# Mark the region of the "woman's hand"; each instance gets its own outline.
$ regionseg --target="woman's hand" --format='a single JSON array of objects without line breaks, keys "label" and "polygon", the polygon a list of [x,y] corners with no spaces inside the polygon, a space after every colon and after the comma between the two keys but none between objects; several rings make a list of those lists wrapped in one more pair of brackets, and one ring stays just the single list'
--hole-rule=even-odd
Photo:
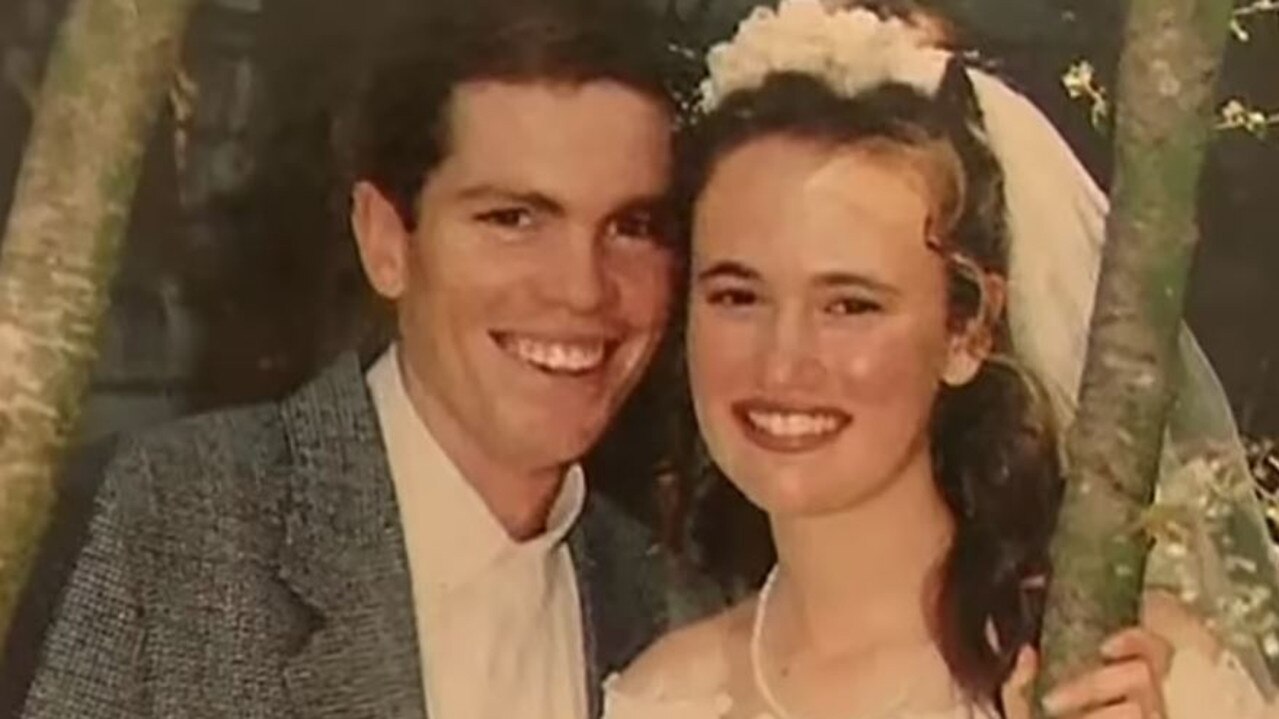
[{"label": "woman's hand", "polygon": [[[1051,716],[1070,716],[1078,714],[1084,719],[1163,719],[1166,715],[1161,685],[1170,668],[1173,650],[1172,645],[1148,629],[1141,627],[1131,627],[1111,636],[1102,644],[1101,653],[1106,661],[1105,665],[1059,685],[1046,695],[1044,703]],[[1022,647],[1013,672],[1000,690],[1008,719],[1030,719],[1030,711],[1028,695],[1038,669],[1037,653],[1029,647]]]}]

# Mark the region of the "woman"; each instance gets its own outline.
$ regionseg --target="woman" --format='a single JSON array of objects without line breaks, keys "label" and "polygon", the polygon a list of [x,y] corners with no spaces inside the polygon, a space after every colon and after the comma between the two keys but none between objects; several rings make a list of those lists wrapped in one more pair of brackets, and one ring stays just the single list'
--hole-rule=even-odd
[{"label": "woman", "polygon": [[[1021,693],[1034,674],[1040,588],[1048,571],[1047,544],[1061,489],[1053,416],[1066,420],[1078,368],[1060,369],[1062,355],[1077,361],[1083,351],[1051,333],[1061,319],[1084,327],[1089,309],[1035,299],[1035,272],[1070,272],[1072,242],[1099,239],[1102,201],[1054,133],[1019,96],[939,51],[920,48],[907,26],[860,11],[829,11],[813,0],[793,0],[752,15],[733,42],[712,52],[698,152],[691,164],[693,251],[687,333],[688,368],[698,423],[714,462],[743,495],[767,513],[778,561],[758,594],[732,609],[667,636],[608,687],[607,719],[822,718],[945,719],[1030,716]],[[1261,717],[1266,710],[1247,677],[1196,621],[1172,600],[1153,597],[1145,605],[1148,626],[1116,633],[1101,649],[1109,664],[1058,688],[1047,698],[1051,710],[1101,719],[1124,717]],[[994,151],[1010,136],[1031,146],[1036,172],[1069,176],[1071,183],[1031,198],[1029,186],[1003,188],[1010,155]],[[1046,217],[1029,220],[1026,211],[1045,201],[1069,209]],[[1042,394],[1014,364],[1047,374]],[[1085,263],[1080,271],[1089,289],[1096,278]],[[1193,704],[1211,695],[1209,710]]]}]

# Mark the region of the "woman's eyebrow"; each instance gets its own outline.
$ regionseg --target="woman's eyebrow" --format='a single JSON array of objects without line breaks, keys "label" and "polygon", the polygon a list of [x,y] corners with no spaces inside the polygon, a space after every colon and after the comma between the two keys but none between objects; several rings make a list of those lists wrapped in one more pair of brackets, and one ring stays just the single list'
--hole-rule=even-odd
[{"label": "woman's eyebrow", "polygon": [[820,286],[831,288],[856,287],[863,288],[891,295],[899,294],[898,288],[879,279],[863,274],[844,271],[831,271],[817,274],[814,283]]},{"label": "woman's eyebrow", "polygon": [[758,272],[742,263],[730,260],[725,260],[713,264],[697,273],[696,280],[703,281],[720,278],[729,278],[745,280],[758,280],[762,277]]}]

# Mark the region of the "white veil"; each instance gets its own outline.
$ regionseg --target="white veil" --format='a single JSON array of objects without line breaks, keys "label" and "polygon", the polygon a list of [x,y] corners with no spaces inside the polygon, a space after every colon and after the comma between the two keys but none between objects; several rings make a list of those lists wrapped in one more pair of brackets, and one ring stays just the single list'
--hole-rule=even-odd
[{"label": "white veil", "polygon": [[[1272,590],[1277,585],[1273,551],[1227,398],[1211,366],[1187,327],[1183,326],[1179,337],[1180,383],[1165,435],[1157,495],[1148,526],[1157,539],[1148,564],[1147,586],[1168,589],[1198,608],[1269,697],[1274,693],[1274,667],[1279,654]],[[1004,171],[1010,237],[1009,316],[1015,353],[1047,388],[1060,426],[1067,427],[1073,420],[1087,346],[1089,323],[1099,274],[1108,202],[1046,118],[1030,102],[987,74],[969,70],[983,112],[989,142]]]}]

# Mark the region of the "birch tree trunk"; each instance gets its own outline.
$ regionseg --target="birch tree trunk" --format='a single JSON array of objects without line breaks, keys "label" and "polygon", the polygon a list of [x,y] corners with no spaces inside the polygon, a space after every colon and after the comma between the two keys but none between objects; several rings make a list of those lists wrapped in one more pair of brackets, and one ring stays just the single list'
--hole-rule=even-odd
[{"label": "birch tree trunk", "polygon": [[1153,497],[1164,431],[1178,378],[1177,343],[1185,286],[1197,237],[1196,215],[1198,180],[1212,125],[1212,101],[1231,10],[1231,0],[1131,0],[1119,73],[1116,136],[1116,169],[1104,256],[1077,419],[1068,439],[1068,479],[1065,499],[1052,549],[1053,572],[1044,624],[1044,660],[1035,695],[1099,662],[1098,648],[1107,634],[1136,622],[1149,542],[1141,527],[1141,517]]},{"label": "birch tree trunk", "polygon": [[70,9],[50,58],[0,252],[0,639],[4,634],[55,497],[55,475],[61,455],[76,424],[93,359],[145,146],[175,65],[193,0],[77,0]]}]

